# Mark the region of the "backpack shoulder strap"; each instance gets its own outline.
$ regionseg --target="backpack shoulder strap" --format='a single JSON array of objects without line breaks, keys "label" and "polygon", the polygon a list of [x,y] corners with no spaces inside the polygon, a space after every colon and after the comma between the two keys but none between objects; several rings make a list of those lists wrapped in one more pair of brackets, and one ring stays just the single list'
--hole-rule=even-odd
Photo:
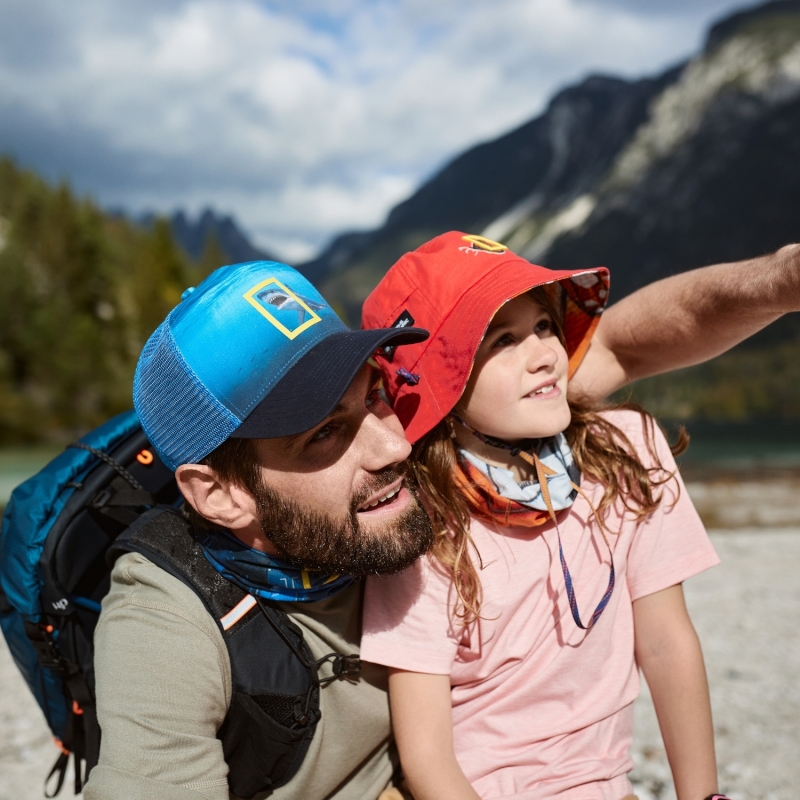
[{"label": "backpack shoulder strap", "polygon": [[[191,532],[191,525],[180,513],[169,507],[156,507],[145,513],[116,540],[109,550],[107,558],[111,564],[125,552],[138,552],[183,582],[198,595],[221,630],[230,657],[233,687],[230,709],[218,734],[229,769],[229,788],[236,797],[249,798],[260,792],[269,792],[286,783],[295,775],[307,752],[320,717],[320,682],[317,672],[318,666],[299,628],[277,604],[254,597],[220,575],[209,562]],[[341,668],[336,676],[353,674]]]},{"label": "backpack shoulder strap", "polygon": [[109,549],[107,559],[112,565],[124,552],[139,552],[167,572],[178,578],[198,595],[213,618],[220,624],[220,620],[247,596],[246,592],[221,576],[206,559],[200,546],[191,534],[191,525],[180,512],[168,507],[155,507],[141,516],[138,520],[119,536]]}]

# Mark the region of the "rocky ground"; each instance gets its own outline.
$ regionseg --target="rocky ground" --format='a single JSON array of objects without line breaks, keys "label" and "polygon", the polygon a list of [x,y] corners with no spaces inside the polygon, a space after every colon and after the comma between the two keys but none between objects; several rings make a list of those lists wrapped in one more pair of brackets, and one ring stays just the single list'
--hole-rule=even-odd
[{"label": "rocky ground", "polygon": [[[712,692],[722,788],[735,800],[794,800],[800,783],[800,688],[797,681],[800,647],[800,527],[766,529],[746,528],[714,532],[712,537],[724,564],[686,583],[689,606],[704,645]],[[42,783],[57,754],[40,712],[11,661],[4,644],[0,640],[0,800],[32,800],[42,797]],[[640,800],[674,800],[675,794],[651,704],[645,686],[636,706],[637,724],[634,779]],[[69,783],[61,793],[66,797],[72,796]]]},{"label": "rocky ground", "polygon": [[[59,754],[39,708],[15,666],[7,649],[4,638],[0,637],[0,800],[37,800],[43,797],[43,782]],[[72,773],[70,769],[69,782],[62,791],[62,797],[71,797]]]},{"label": "rocky ground", "polygon": [[[721,788],[734,800],[789,800],[797,797],[800,780],[800,760],[797,756],[800,739],[800,687],[797,680],[800,652],[800,529],[746,529],[713,533],[712,537],[723,564],[685,583],[688,604],[703,644],[712,696]],[[636,704],[635,785],[640,800],[674,800],[675,796],[652,705],[645,686]]]}]

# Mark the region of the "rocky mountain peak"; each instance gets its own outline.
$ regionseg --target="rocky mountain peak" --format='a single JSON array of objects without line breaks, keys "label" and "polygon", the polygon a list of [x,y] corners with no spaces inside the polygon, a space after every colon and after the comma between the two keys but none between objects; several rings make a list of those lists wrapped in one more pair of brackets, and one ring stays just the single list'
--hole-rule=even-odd
[{"label": "rocky mountain peak", "polygon": [[800,15],[800,0],[773,0],[773,1],[750,7],[729,16],[713,25],[709,30],[703,52],[707,54],[711,52],[721,44],[732,38],[741,32],[758,28],[765,30],[779,31],[786,26],[794,26],[796,18]]},{"label": "rocky mountain peak", "polygon": [[779,0],[732,15],[711,27],[705,48],[694,58],[658,76],[634,81],[595,75],[556,94],[541,115],[496,140],[478,145],[457,157],[391,213],[383,228],[342,237],[305,269],[327,295],[356,322],[363,299],[401,253],[448,229],[468,230],[501,240],[526,258],[557,268],[580,268],[604,264],[612,270],[612,295],[616,300],[651,280],[704,264],[755,256],[800,238],[800,30],[800,0]]}]

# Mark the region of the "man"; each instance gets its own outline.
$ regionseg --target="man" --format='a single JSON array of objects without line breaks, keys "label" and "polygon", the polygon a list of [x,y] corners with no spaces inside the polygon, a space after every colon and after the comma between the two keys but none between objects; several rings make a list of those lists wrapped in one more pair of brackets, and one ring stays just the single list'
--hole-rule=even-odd
[{"label": "man", "polygon": [[[270,795],[279,798],[374,800],[391,786],[396,763],[392,753],[385,676],[375,665],[362,664],[359,674],[330,670],[339,656],[358,653],[361,593],[355,576],[401,570],[429,547],[432,530],[403,467],[410,450],[396,416],[380,399],[376,374],[367,359],[379,346],[411,344],[426,334],[410,328],[349,332],[314,288],[290,268],[267,261],[218,269],[172,312],[143,349],[134,385],[135,403],[145,430],[164,461],[172,467],[191,511],[194,537],[208,562],[230,583],[286,612],[319,665],[321,716],[308,749],[290,780]],[[136,797],[222,800],[229,797],[228,767],[238,752],[221,741],[232,702],[232,664],[224,631],[191,587],[135,551],[118,559],[96,634],[97,708],[103,734],[100,757],[83,795],[89,800]],[[582,394],[597,398],[636,378],[709,358],[774,320],[797,295],[798,250],[786,249],[764,259],[710,268],[667,280],[633,295],[608,312],[576,377]],[[239,655],[270,670],[273,654],[267,650]],[[748,281],[753,270],[765,276],[763,283]]]}]

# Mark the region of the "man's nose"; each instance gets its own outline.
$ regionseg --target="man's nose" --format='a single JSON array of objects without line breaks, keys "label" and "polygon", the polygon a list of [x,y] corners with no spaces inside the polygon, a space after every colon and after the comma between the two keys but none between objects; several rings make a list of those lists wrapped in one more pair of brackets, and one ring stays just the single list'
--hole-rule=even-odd
[{"label": "man's nose", "polygon": [[358,434],[359,445],[362,450],[362,467],[368,471],[376,471],[391,465],[405,461],[411,453],[411,446],[405,436],[402,426],[397,417],[393,414],[382,417],[372,414],[365,417]]}]

